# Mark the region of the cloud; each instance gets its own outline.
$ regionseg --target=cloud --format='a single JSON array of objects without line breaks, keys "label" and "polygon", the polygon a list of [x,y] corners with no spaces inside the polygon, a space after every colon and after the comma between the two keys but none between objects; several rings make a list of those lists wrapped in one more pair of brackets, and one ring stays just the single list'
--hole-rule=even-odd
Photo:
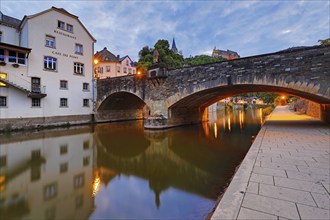
[{"label": "cloud", "polygon": [[[185,57],[198,55],[211,51],[215,46],[220,49],[230,49],[236,51],[242,56],[247,56],[277,51],[292,46],[317,44],[317,40],[329,37],[329,10],[330,6],[328,1],[232,1],[153,1],[149,0],[135,1],[104,1],[100,0],[92,1],[73,0],[67,1],[41,1],[13,0],[0,0],[1,11],[7,15],[22,19],[25,14],[30,15],[53,6],[63,8],[79,17],[86,27],[97,40],[94,50],[100,50],[106,47],[115,54],[128,55],[134,60],[138,60],[138,52],[145,45],[152,47],[158,39],[168,39],[170,44],[174,35],[178,49],[182,51]],[[21,16],[16,12],[22,12]]]}]

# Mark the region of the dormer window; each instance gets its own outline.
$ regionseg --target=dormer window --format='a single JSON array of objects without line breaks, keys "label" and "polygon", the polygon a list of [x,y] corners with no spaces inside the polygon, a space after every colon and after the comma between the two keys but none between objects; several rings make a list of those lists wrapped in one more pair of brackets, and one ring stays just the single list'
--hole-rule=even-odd
[{"label": "dormer window", "polygon": [[65,23],[61,21],[58,21],[58,28],[63,29],[65,29]]}]

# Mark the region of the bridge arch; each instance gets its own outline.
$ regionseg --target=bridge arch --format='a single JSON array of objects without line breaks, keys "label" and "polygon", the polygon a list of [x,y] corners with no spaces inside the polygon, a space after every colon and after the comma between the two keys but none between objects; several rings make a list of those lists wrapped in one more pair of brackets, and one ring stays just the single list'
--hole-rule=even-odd
[{"label": "bridge arch", "polygon": [[196,119],[198,118],[197,122],[205,120],[205,109],[210,105],[224,98],[241,94],[261,92],[278,93],[276,94],[290,95],[306,99],[319,104],[330,104],[330,99],[320,95],[313,93],[313,88],[305,90],[287,87],[278,86],[263,84],[237,84],[235,85],[223,85],[198,91],[190,94],[186,94],[182,97],[177,96],[177,100],[173,99],[170,100],[174,103],[168,107],[169,115],[169,119],[178,123],[183,123],[187,124],[192,123],[196,123]]},{"label": "bridge arch", "polygon": [[145,102],[138,96],[132,93],[124,91],[121,91],[112,93],[108,96],[101,102],[97,108],[96,115],[98,121],[103,121],[101,120],[108,121],[114,121],[132,119],[143,119],[148,113],[148,108]]}]

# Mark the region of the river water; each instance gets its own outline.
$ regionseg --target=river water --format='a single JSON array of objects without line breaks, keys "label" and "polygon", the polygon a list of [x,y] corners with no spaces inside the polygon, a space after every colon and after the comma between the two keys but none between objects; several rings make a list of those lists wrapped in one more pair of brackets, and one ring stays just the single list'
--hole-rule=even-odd
[{"label": "river water", "polygon": [[133,219],[162,219],[166,218],[177,219],[204,219],[214,208],[219,197],[224,191],[236,169],[246,154],[252,142],[251,137],[258,133],[263,120],[261,110],[237,111],[229,112],[222,111],[210,113],[209,122],[199,125],[174,128],[166,131],[144,131],[142,121],[105,124],[34,132],[14,133],[0,136],[0,219]]}]

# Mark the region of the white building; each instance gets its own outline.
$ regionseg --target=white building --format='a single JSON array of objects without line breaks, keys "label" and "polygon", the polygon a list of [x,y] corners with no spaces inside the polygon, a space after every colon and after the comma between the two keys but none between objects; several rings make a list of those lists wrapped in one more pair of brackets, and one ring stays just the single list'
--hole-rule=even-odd
[{"label": "white building", "polygon": [[32,124],[51,124],[65,122],[82,122],[90,119],[90,115],[93,111],[94,88],[93,81],[93,67],[92,63],[95,40],[77,17],[63,9],[54,7],[33,15],[27,16],[20,20],[1,14],[0,15],[0,109],[1,125],[15,123],[20,119],[25,119],[25,125]]},{"label": "white building", "polygon": [[115,56],[114,54],[107,50],[106,46],[104,49],[98,52],[94,55],[94,67],[95,77],[101,79],[113,77],[124,76],[129,75],[136,74],[136,66],[135,68],[133,62],[128,55],[121,57],[119,55]]}]

